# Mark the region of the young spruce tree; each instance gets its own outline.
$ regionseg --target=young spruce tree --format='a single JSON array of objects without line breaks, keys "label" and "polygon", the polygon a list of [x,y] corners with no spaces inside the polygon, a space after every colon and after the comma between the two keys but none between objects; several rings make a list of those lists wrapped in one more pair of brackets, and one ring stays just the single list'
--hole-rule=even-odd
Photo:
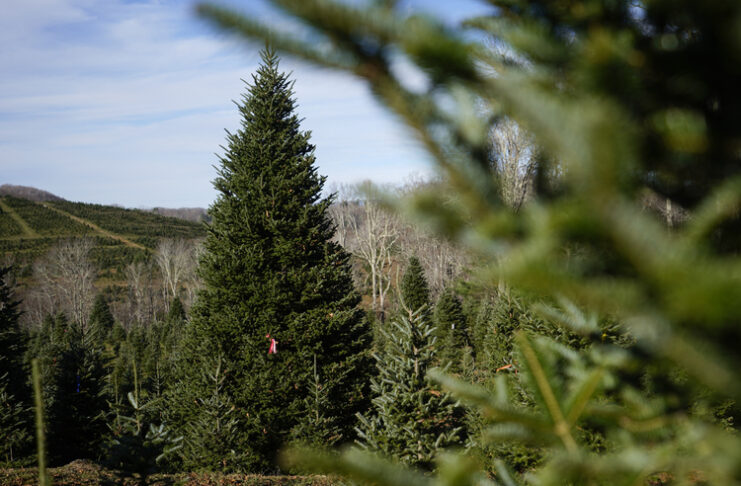
[{"label": "young spruce tree", "polygon": [[390,330],[383,330],[388,345],[381,354],[375,355],[378,376],[371,379],[374,395],[372,411],[366,415],[358,414],[359,446],[409,465],[431,470],[436,455],[445,448],[465,444],[465,434],[462,428],[462,409],[456,405],[448,394],[435,390],[427,378],[427,372],[434,364],[437,359],[435,346],[434,327],[421,316],[421,311],[408,316],[402,316],[392,321]]},{"label": "young spruce tree", "polygon": [[424,271],[419,260],[416,256],[412,256],[409,260],[407,267],[401,282],[401,295],[403,306],[410,312],[416,312],[421,309],[420,316],[423,319],[428,320],[430,315],[430,297],[429,286],[424,274]]},{"label": "young spruce tree", "polygon": [[461,365],[465,356],[470,353],[470,341],[467,323],[460,300],[451,289],[446,289],[441,296],[435,308],[435,321],[439,341],[438,347],[441,351],[441,362],[445,365],[449,365],[449,371],[453,373],[461,372]]},{"label": "young spruce tree", "polygon": [[[206,366],[204,357],[221,354],[229,374],[224,376],[222,397],[235,405],[241,426],[234,447],[247,448],[243,464],[225,469],[274,470],[275,457],[280,448],[307,415],[307,394],[314,375],[314,356],[333,408],[326,412],[336,418],[346,440],[351,440],[355,413],[366,407],[370,335],[353,286],[346,252],[331,239],[335,230],[326,212],[333,198],[322,198],[321,193],[325,178],[316,174],[314,148],[309,142],[309,133],[301,131],[290,79],[278,70],[278,58],[270,48],[262,52],[262,63],[238,106],[243,119],[240,130],[228,134],[226,152],[220,162],[214,186],[220,194],[210,209],[211,223],[199,269],[205,285],[194,306],[184,343],[181,390],[190,397],[173,396],[171,414],[188,442],[200,439],[189,435],[187,423],[198,420],[198,401],[210,398],[197,387]],[[269,354],[271,339],[277,340],[277,353]]]}]

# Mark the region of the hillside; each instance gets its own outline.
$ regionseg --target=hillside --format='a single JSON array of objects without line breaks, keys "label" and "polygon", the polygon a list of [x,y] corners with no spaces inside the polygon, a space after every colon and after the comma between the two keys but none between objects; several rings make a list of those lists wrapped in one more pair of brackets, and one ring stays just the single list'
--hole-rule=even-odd
[{"label": "hillside", "polygon": [[94,262],[100,271],[99,277],[108,276],[115,280],[119,270],[129,262],[139,258],[144,258],[155,249],[162,238],[174,238],[193,239],[205,236],[205,229],[202,224],[156,214],[148,211],[93,204],[71,202],[60,199],[43,201],[35,201],[6,195],[0,198],[0,258],[4,261],[13,261],[20,266],[20,276],[30,276],[32,263],[61,240],[80,237],[94,238],[95,246],[93,253]]},{"label": "hillside", "polygon": [[45,201],[63,201],[64,199],[47,191],[28,186],[14,185],[8,184],[0,185],[0,196],[8,196],[42,202]]},{"label": "hillside", "polygon": [[164,216],[172,217],[193,222],[211,221],[205,208],[196,207],[188,208],[168,208],[156,207],[150,210],[152,212]]}]

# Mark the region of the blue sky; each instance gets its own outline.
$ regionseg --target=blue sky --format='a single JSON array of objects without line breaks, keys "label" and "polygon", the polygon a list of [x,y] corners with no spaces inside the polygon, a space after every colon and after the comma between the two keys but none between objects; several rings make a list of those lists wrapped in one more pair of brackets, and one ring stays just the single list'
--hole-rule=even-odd
[{"label": "blue sky", "polygon": [[[232,100],[240,99],[244,86],[240,79],[247,79],[258,63],[258,47],[219,35],[192,14],[193,2],[158,0],[22,0],[5,5],[0,23],[0,183],[28,185],[44,189],[71,200],[138,207],[208,206],[216,196],[211,184],[220,147],[225,141],[224,129],[236,129],[240,120]],[[399,182],[413,175],[424,175],[431,172],[424,154],[401,125],[375,103],[364,84],[352,78],[284,58],[282,68],[293,73],[303,127],[312,131],[320,173],[328,176],[328,184],[349,183],[369,179],[379,183]],[[486,9],[476,0],[406,0],[404,8],[433,12],[453,22]],[[259,0],[240,3],[232,0],[228,3],[275,22],[274,14]]]}]

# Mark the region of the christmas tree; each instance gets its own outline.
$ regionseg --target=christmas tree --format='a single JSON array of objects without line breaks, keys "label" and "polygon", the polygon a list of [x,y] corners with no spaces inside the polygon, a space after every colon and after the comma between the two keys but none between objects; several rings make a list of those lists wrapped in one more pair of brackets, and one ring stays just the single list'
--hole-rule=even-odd
[{"label": "christmas tree", "polygon": [[24,362],[23,357],[25,350],[25,335],[20,328],[19,324],[20,312],[18,308],[19,302],[15,300],[12,286],[9,282],[10,276],[10,267],[0,267],[0,377],[5,377],[7,385],[7,392],[19,398],[27,397],[28,393],[27,381],[28,369]]},{"label": "christmas tree", "polygon": [[464,444],[464,435],[461,425],[462,410],[454,404],[449,395],[433,388],[426,378],[427,371],[436,361],[434,327],[417,312],[408,317],[402,316],[393,321],[391,330],[385,332],[388,345],[383,353],[375,356],[378,376],[373,378],[371,386],[374,395],[372,412],[368,415],[358,415],[360,423],[358,431],[360,437],[359,444],[365,448],[410,465],[430,469],[437,453],[446,447]]},{"label": "christmas tree", "polygon": [[332,240],[334,228],[326,212],[333,198],[320,195],[325,179],[316,173],[314,148],[309,142],[309,133],[301,131],[290,79],[278,70],[278,60],[273,50],[262,51],[262,61],[239,106],[243,121],[237,133],[229,133],[214,185],[219,195],[209,211],[212,218],[199,271],[205,284],[192,310],[183,348],[180,390],[190,398],[173,397],[171,413],[188,440],[192,440],[185,425],[198,414],[193,404],[206,397],[198,387],[204,356],[220,353],[230,373],[223,382],[223,396],[233,402],[240,416],[247,419],[239,442],[250,446],[243,468],[254,470],[273,469],[275,455],[301,417],[307,413],[307,386],[312,380],[314,355],[320,375],[327,378],[325,385],[332,407],[328,410],[350,440],[355,413],[365,408],[370,334],[353,287],[347,253]]},{"label": "christmas tree", "polygon": [[115,323],[115,320],[112,314],[109,306],[103,294],[102,293],[97,295],[88,321],[90,326],[94,328],[98,339],[102,341],[106,339],[113,328]]},{"label": "christmas tree", "polygon": [[240,431],[247,421],[237,411],[229,396],[224,393],[224,383],[229,373],[229,369],[224,369],[223,357],[219,356],[206,361],[206,368],[201,370],[203,398],[196,398],[196,414],[186,427],[187,438],[180,453],[183,469],[194,471],[227,469],[240,471],[245,463],[245,444],[239,442],[244,439]]},{"label": "christmas tree", "polygon": [[[270,38],[280,48],[309,61],[354,75],[366,81],[378,99],[411,129],[437,164],[451,190],[420,191],[409,204],[426,224],[475,251],[478,278],[493,289],[503,285],[558,305],[547,316],[590,342],[588,349],[574,350],[551,339],[520,330],[513,341],[519,374],[534,399],[532,410],[517,409],[508,395],[504,373],[491,391],[440,376],[441,384],[479,408],[489,424],[485,440],[542,444],[544,461],[521,478],[513,475],[500,460],[495,462],[497,484],[579,485],[673,483],[740,484],[741,438],[696,414],[678,381],[647,395],[639,378],[647,370],[682,375],[682,383],[704,389],[714,399],[741,400],[739,247],[741,223],[738,142],[741,138],[741,69],[738,32],[741,3],[722,0],[698,2],[492,1],[487,14],[455,28],[451,19],[410,14],[404,1],[344,2],[325,0],[271,0],[313,34],[302,39],[273,22],[269,25],[215,6],[201,6],[200,12],[216,23],[251,39]],[[440,475],[434,479],[352,452],[337,459],[303,453],[304,464],[320,464],[313,470],[341,472],[350,480],[392,486],[426,485],[465,486],[487,480],[467,457],[447,458],[440,465]],[[515,211],[499,197],[502,177],[490,154],[492,123],[504,119],[514,120],[533,138],[536,201]],[[688,221],[671,229],[643,207],[643,195],[657,194],[667,208],[678,205],[692,212]],[[595,315],[609,317],[627,328],[634,346],[612,346]],[[395,67],[403,57],[427,76],[427,90],[412,88]],[[597,423],[610,441],[608,450],[597,455],[582,430]]]},{"label": "christmas tree", "polygon": [[7,467],[23,463],[18,461],[28,452],[31,444],[29,426],[31,414],[27,406],[29,397],[25,371],[27,371],[23,358],[25,346],[24,334],[19,327],[20,312],[18,308],[19,302],[15,300],[12,287],[9,283],[10,268],[0,268],[0,465]]},{"label": "christmas tree", "polygon": [[50,459],[54,464],[65,464],[70,461],[83,458],[94,459],[98,457],[107,429],[104,414],[108,409],[105,363],[103,357],[103,350],[94,328],[82,326],[78,323],[72,323],[67,328],[69,339],[65,346],[52,349],[60,353],[52,359],[50,374],[51,383],[49,418],[48,422]]},{"label": "christmas tree", "polygon": [[182,447],[182,437],[175,437],[164,423],[156,424],[156,411],[158,399],[146,400],[139,396],[138,390],[127,394],[130,410],[128,414],[116,414],[113,424],[109,426],[113,437],[107,448],[105,464],[120,471],[125,475],[138,474],[140,484],[147,484],[147,476],[159,471],[162,463]]},{"label": "christmas tree", "polygon": [[419,260],[416,256],[411,256],[409,261],[401,283],[401,294],[402,306],[409,312],[416,312],[421,309],[420,316],[423,319],[429,319],[430,313],[430,295],[429,286],[425,277],[423,269]]},{"label": "christmas tree", "polygon": [[28,459],[27,455],[30,451],[31,439],[29,423],[31,414],[31,410],[23,405],[21,401],[7,392],[7,374],[0,376],[0,467],[12,467],[22,465],[27,465]]},{"label": "christmas tree", "polygon": [[460,300],[451,289],[445,289],[435,308],[435,320],[442,364],[449,366],[449,371],[456,373],[461,371],[461,365],[463,358],[467,352],[466,348],[470,346],[467,323]]}]

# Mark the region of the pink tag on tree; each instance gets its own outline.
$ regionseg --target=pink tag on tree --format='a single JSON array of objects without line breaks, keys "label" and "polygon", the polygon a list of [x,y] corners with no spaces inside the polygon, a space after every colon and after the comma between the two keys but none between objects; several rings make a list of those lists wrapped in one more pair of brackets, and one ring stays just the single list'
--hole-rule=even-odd
[{"label": "pink tag on tree", "polygon": [[271,335],[267,333],[266,338],[269,338],[271,342],[270,342],[268,354],[277,354],[277,342],[274,338],[270,338]]}]

